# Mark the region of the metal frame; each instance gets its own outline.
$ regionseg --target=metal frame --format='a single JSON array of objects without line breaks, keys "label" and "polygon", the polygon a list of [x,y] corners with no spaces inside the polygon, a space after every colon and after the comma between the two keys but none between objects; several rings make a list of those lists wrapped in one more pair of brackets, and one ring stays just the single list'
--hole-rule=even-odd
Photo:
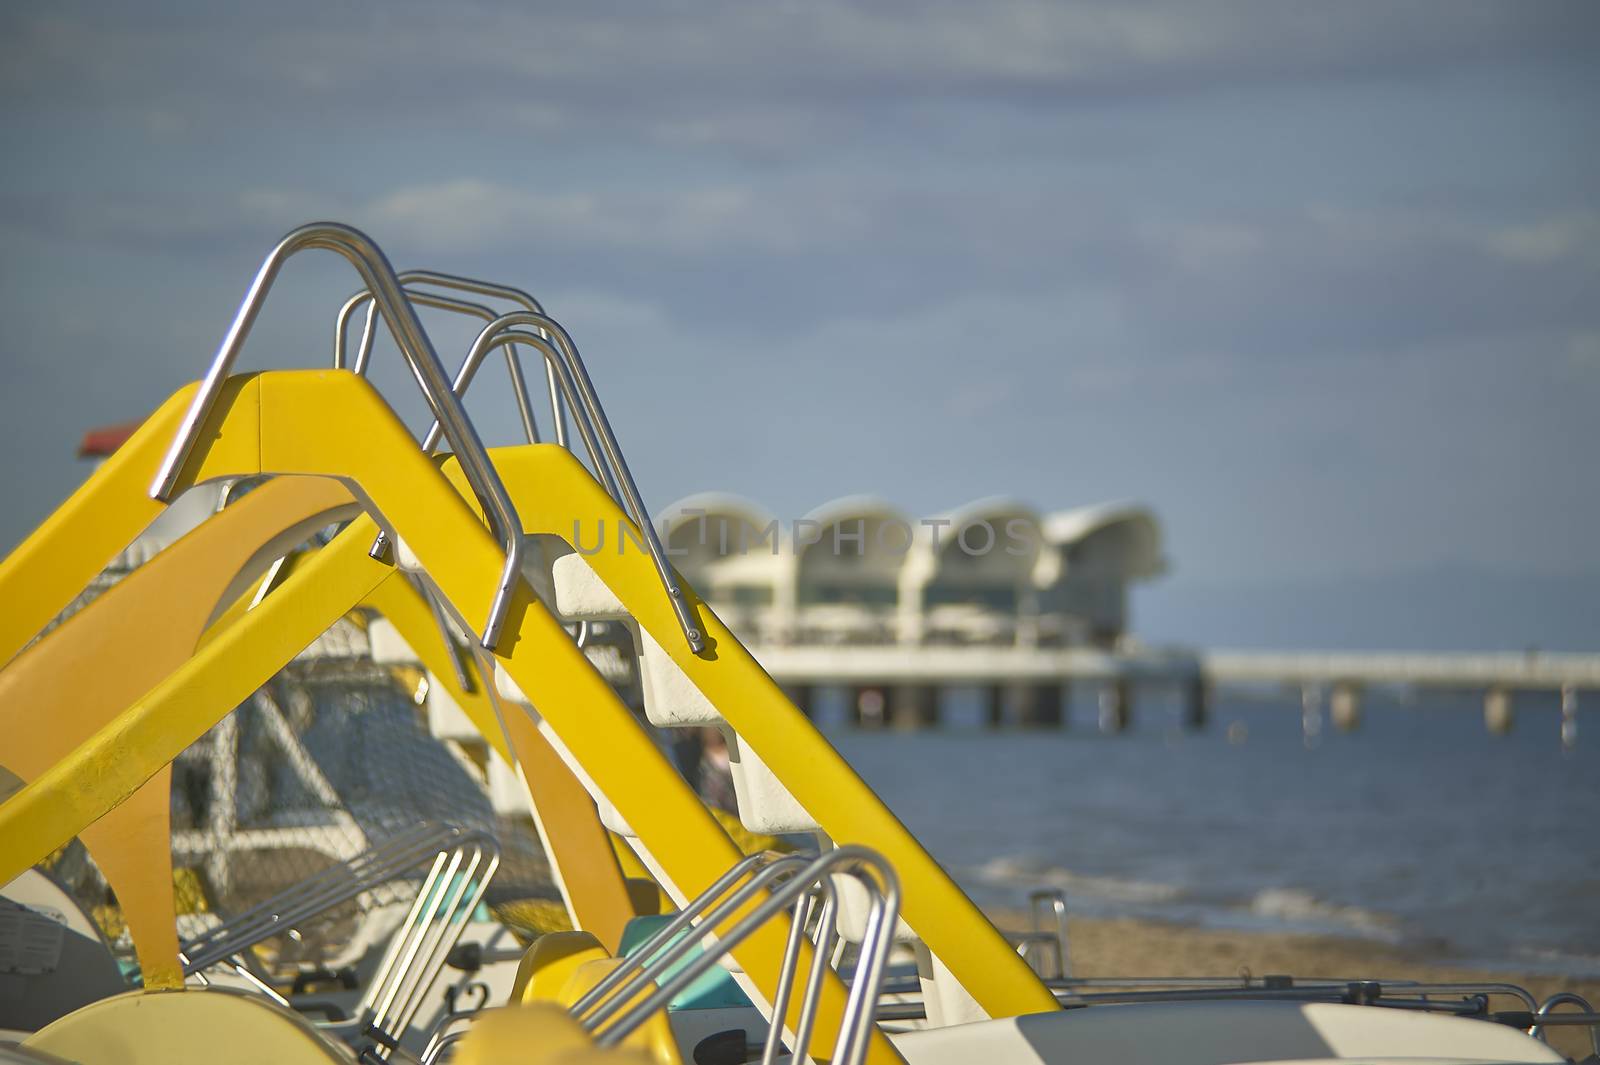
[{"label": "metal frame", "polygon": [[[806,1058],[834,928],[837,899],[833,876],[855,875],[868,890],[869,911],[832,1060],[837,1065],[858,1065],[865,1053],[899,914],[900,886],[892,868],[876,851],[847,844],[817,858],[753,856],[738,863],[573,1005],[571,1012],[602,1046],[615,1046],[701,976],[719,964],[723,956],[769,920],[793,906],[794,914],[773,1001],[762,1062],[771,1065],[778,1057],[808,917],[816,892],[825,899],[818,919],[812,965],[803,995],[791,1056],[796,1062]],[[713,931],[718,950],[706,949],[668,978],[665,974],[700,944],[702,936],[683,933],[713,930],[732,917],[735,923],[724,931]],[[743,917],[734,916],[765,891],[768,897]],[[724,896],[730,887],[753,869],[751,879]]]},{"label": "metal frame", "polygon": [[[408,270],[399,275],[401,282],[413,293],[415,285],[422,284],[507,301],[527,311],[537,314],[546,314],[540,302],[524,290],[508,285],[431,270]],[[552,365],[546,363],[546,378],[554,416],[555,443],[567,447],[565,412]],[[508,370],[516,387],[520,411],[526,430],[532,421],[532,413],[519,356],[513,351],[508,356]],[[358,366],[364,355],[370,354],[375,308],[369,306],[358,351]],[[336,368],[344,338],[342,323],[336,339]],[[352,298],[358,303],[365,297],[363,293]],[[495,311],[491,313],[484,321],[492,321]]]},{"label": "metal frame", "polygon": [[[368,291],[361,291],[348,298],[336,316],[333,364],[335,369],[348,369],[360,376],[365,376],[371,358],[376,308]],[[469,316],[486,322],[494,319],[497,312],[485,305],[418,290],[408,286],[406,272],[400,276],[406,296],[412,304]],[[525,435],[529,443],[540,442],[519,353],[513,349],[507,351],[507,368]],[[347,367],[348,321],[352,313],[364,303],[367,307],[366,320],[354,362]]]},{"label": "metal frame", "polygon": [[185,975],[193,975],[332,908],[407,873],[452,843],[461,833],[454,826],[424,823],[342,862],[335,863],[182,944],[180,955]]},{"label": "metal frame", "polygon": [[359,1008],[355,1034],[377,1041],[371,1052],[384,1061],[397,1047],[488,888],[501,860],[500,848],[492,835],[481,831],[461,831],[451,849],[438,853],[405,921],[396,932]]},{"label": "metal frame", "polygon": [[[592,422],[606,461],[596,471],[607,491],[627,512],[639,529],[691,651],[698,654],[707,648],[703,631],[671,565],[608,420],[574,342],[563,326],[543,313],[523,311],[503,315],[485,327],[471,348],[479,362],[500,334],[519,328],[530,328],[549,335],[556,351],[546,348],[547,358],[557,358],[564,365],[576,394],[575,409],[583,409]],[[520,342],[533,343],[528,334],[517,334]]]},{"label": "metal frame", "polygon": [[[457,400],[463,400],[485,355],[494,348],[505,347],[508,373],[528,444],[541,443],[516,342],[527,342],[544,356],[555,442],[568,450],[567,412],[570,408],[594,469],[615,500],[622,501],[613,475],[605,464],[585,407],[578,400],[570,371],[548,339],[548,333],[541,327],[536,335],[507,333],[482,350],[475,344],[462,363],[451,385]],[[416,290],[415,285],[424,284],[505,299],[541,316],[544,308],[527,292],[510,286],[428,270],[409,270],[397,275],[411,303],[495,322],[496,312],[481,304]],[[333,362],[335,369],[346,368],[348,319],[359,306],[368,306],[352,372],[364,377],[372,351],[377,306],[370,293],[364,290],[349,297],[336,316]],[[436,417],[425,437],[422,450],[434,455],[443,434],[443,423]],[[373,558],[384,558],[388,549],[387,532],[379,531],[370,551]],[[589,625],[583,620],[576,625],[575,638],[580,648],[588,643]],[[442,608],[435,604],[435,612],[445,633]]]},{"label": "metal frame", "polygon": [[336,863],[186,943],[179,955],[185,973],[204,980],[203,971],[223,963],[282,1005],[291,1005],[252,970],[246,953],[253,946],[343,902],[348,902],[427,863],[428,870],[405,920],[398,926],[358,1007],[356,1020],[326,1026],[352,1042],[371,1038],[370,1052],[385,1060],[399,1043],[497,870],[500,859],[499,843],[487,832],[425,822],[348,861]]},{"label": "metal frame", "polygon": [[644,967],[648,958],[678,934],[688,929],[696,917],[747,874],[757,871],[769,863],[782,859],[773,852],[762,851],[748,856],[733,865],[698,896],[688,902],[671,921],[649,937],[622,960],[621,964],[575,1001],[571,1009],[575,1016],[580,1016],[610,994],[635,972]]},{"label": "metal frame", "polygon": [[[1042,889],[1030,892],[1029,899],[1032,930],[1020,933],[1007,933],[1007,937],[1017,951],[1046,980],[1062,980],[1070,978],[1069,931],[1065,893],[1058,889]],[[1035,959],[1035,946],[1049,947],[1054,954],[1056,964],[1054,974],[1045,971]],[[1045,927],[1045,917],[1053,917],[1055,926],[1054,931]]]},{"label": "metal frame", "polygon": [[[798,1062],[805,1061],[815,1020],[818,997],[824,973],[831,963],[836,966],[840,961],[832,949],[835,942],[842,944],[837,934],[838,897],[832,878],[824,876],[817,887],[803,894],[796,900],[789,937],[772,1006],[772,1018],[763,1047],[761,1065],[775,1065],[782,1050],[784,1024],[798,966],[801,945],[816,898],[821,895],[823,902],[815,923],[812,964],[802,996],[800,1013],[796,1023],[791,1059]],[[872,998],[873,1006],[884,988],[880,966],[877,989]],[[867,881],[869,899],[877,899],[876,885]]]},{"label": "metal frame", "polygon": [[370,238],[353,227],[323,221],[299,227],[284,237],[264,260],[202,382],[188,408],[149,488],[151,498],[169,503],[185,466],[194,453],[203,427],[217,406],[227,377],[283,264],[292,256],[308,248],[338,252],[357,270],[394,336],[436,419],[441,423],[497,538],[505,545],[505,560],[481,637],[484,646],[492,650],[500,647],[514,589],[519,578],[523,551],[521,522],[478,434],[451,390],[444,368],[385,254]]},{"label": "metal frame", "polygon": [[[1558,992],[1548,997],[1533,1013],[1537,1022],[1527,1032],[1536,1038],[1545,1039],[1543,1028],[1548,1025],[1557,1024],[1588,1025],[1590,1032],[1591,1045],[1595,1056],[1600,1059],[1600,1016],[1585,998],[1573,992]],[[1552,1016],[1554,1009],[1561,1005],[1572,1005],[1578,1007],[1581,1013]]]},{"label": "metal frame", "polygon": [[[185,475],[200,481],[243,471],[341,477],[392,518],[456,607],[474,613],[488,603],[492,576],[503,560],[492,534],[461,498],[461,472],[453,458],[435,467],[368,385],[349,374],[287,370],[233,379],[227,387],[225,413]],[[0,870],[33,861],[119,801],[214,722],[221,706],[248,696],[254,674],[285,659],[395,572],[364,557],[374,526],[361,518],[257,606],[35,782],[0,806]],[[857,840],[877,848],[916,884],[916,919],[930,945],[993,1016],[1054,1009],[1055,1000],[915,841],[893,820],[708,611],[705,620],[719,642],[715,660],[693,655],[669,635],[678,626],[648,561],[607,553],[593,559],[597,570],[705,693],[728,711],[732,723],[792,785],[835,838]],[[555,623],[542,609],[518,612],[519,638],[497,657],[647,842],[674,883],[699,889],[739,858],[733,847]],[[47,529],[83,535],[78,554],[98,551],[108,529],[122,530],[153,509],[138,491],[192,395],[187,390],[166,405],[118,460],[107,464],[60,510]],[[575,513],[620,517],[613,501],[573,457],[556,448],[512,448],[497,457],[537,532],[558,532]],[[741,963],[766,987],[774,987],[785,936],[773,928],[737,948]],[[829,974],[818,1022],[834,1026],[848,996]],[[874,1036],[874,1055],[890,1050]]]}]

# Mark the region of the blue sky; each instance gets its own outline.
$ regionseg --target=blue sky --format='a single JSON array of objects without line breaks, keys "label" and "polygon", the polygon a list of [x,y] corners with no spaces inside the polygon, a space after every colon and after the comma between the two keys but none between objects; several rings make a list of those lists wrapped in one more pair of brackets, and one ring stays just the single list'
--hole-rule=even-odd
[{"label": "blue sky", "polygon": [[[650,504],[704,489],[740,491],[789,516],[846,492],[877,492],[925,514],[986,494],[1015,494],[1045,510],[1116,497],[1143,499],[1164,517],[1174,572],[1140,598],[1140,625],[1152,638],[1257,643],[1592,646],[1600,642],[1599,455],[1600,347],[1600,13],[1587,4],[1018,3],[544,5],[330,4],[215,5],[11,4],[0,15],[0,415],[7,465],[0,545],[23,537],[87,472],[72,452],[84,428],[139,416],[204,368],[262,254],[293,224],[326,216],[366,228],[397,262],[507,280],[533,290],[576,336]],[[334,310],[355,278],[326,256],[295,261],[246,352],[248,367],[323,364]],[[491,387],[472,406],[490,438],[511,440],[516,422],[503,392]],[[465,347],[463,328],[440,320],[435,338],[446,353]],[[1287,626],[1261,600],[1316,604]]]}]

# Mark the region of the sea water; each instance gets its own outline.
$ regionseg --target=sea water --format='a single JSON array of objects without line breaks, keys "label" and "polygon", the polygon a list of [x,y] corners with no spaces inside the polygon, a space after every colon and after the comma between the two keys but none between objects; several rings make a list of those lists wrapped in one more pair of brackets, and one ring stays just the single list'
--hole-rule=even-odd
[{"label": "sea water", "polygon": [[1578,746],[1564,750],[1554,700],[1525,698],[1510,736],[1488,735],[1477,697],[1433,697],[1410,703],[1370,694],[1360,730],[1344,735],[1325,722],[1319,735],[1306,735],[1299,700],[1224,702],[1203,732],[1183,731],[1172,703],[1143,702],[1128,733],[1107,736],[1097,730],[1092,699],[1075,699],[1066,729],[1027,731],[985,731],[958,694],[946,703],[952,726],[921,732],[859,731],[827,723],[829,738],[964,887],[984,904],[1022,907],[1034,888],[1064,888],[1075,915],[1168,920],[1208,927],[1312,932],[1370,938],[1422,949],[1463,963],[1590,976],[1600,974],[1600,711],[1580,709]]}]

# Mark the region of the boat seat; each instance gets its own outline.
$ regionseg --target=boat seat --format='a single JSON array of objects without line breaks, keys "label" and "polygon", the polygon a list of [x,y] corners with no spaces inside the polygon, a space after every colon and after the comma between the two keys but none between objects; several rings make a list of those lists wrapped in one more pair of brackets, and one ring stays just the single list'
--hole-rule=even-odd
[{"label": "boat seat", "polygon": [[258,995],[216,987],[164,992],[128,992],[89,1004],[61,1018],[24,1040],[22,1046],[84,1065],[208,1065],[225,1060],[231,1065],[351,1065],[351,1054],[299,1014]]},{"label": "boat seat", "polygon": [[513,1062],[523,1065],[652,1065],[650,1054],[634,1049],[597,1047],[582,1026],[563,1009],[551,1003],[535,1003],[487,1010],[476,1016],[469,1030],[457,1045],[451,1060],[454,1065],[503,1065]]},{"label": "boat seat", "polygon": [[[657,1010],[641,1025],[625,1038],[623,1045],[647,1051],[651,1060],[658,1065],[684,1065],[666,1010]],[[577,967],[560,994],[559,1003],[569,1008],[624,962],[620,957],[587,962]],[[629,1001],[629,1005],[642,1000],[648,989],[643,988]]]},{"label": "boat seat", "polygon": [[9,949],[0,950],[0,1030],[33,1032],[92,1002],[129,990],[116,959],[94,920],[59,882],[42,869],[33,867],[0,889],[0,943]]},{"label": "boat seat", "polygon": [[1247,1001],[1209,1001],[1203,1002],[1106,1005],[897,1034],[891,1037],[909,1065],[964,1065],[979,1060],[1031,1065],[1063,1065],[1080,1062],[1116,1062],[1120,1065],[1227,1065],[1231,1063],[1402,1059],[1408,1062],[1436,1061],[1559,1062],[1565,1059],[1544,1044],[1507,1025],[1430,1013],[1344,1004]]},{"label": "boat seat", "polygon": [[509,1002],[525,1004],[541,1001],[555,1002],[562,989],[579,966],[589,961],[605,959],[610,956],[594,935],[586,931],[563,931],[546,933],[537,938],[523,955],[513,982]]}]

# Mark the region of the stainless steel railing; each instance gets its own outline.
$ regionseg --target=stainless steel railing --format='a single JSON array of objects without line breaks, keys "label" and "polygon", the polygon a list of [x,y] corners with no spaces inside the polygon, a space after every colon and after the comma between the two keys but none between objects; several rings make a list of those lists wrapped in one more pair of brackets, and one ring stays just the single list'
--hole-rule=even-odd
[{"label": "stainless steel railing", "polygon": [[283,238],[262,263],[164,457],[150,488],[152,498],[169,502],[185,467],[198,445],[205,422],[214,411],[225,382],[284,263],[295,254],[308,249],[330,250],[344,257],[358,272],[383,316],[434,415],[449,440],[496,536],[505,546],[505,561],[480,638],[485,646],[494,650],[503,638],[512,592],[520,575],[523,547],[521,522],[479,436],[452,391],[445,370],[386,256],[370,238],[350,226],[322,221],[300,227]]},{"label": "stainless steel railing", "polygon": [[[857,1065],[864,1058],[899,914],[900,890],[897,878],[885,859],[867,848],[847,844],[815,858],[753,856],[736,865],[573,1006],[572,1013],[602,1046],[615,1046],[768,921],[793,906],[793,917],[761,1060],[770,1065],[778,1056],[811,906],[817,896],[824,900],[817,920],[813,962],[803,993],[791,1051],[794,1061],[803,1060],[808,1050],[833,936],[832,918],[837,909],[834,876],[859,878],[869,897],[868,915],[832,1061],[841,1065]],[[761,904],[716,935],[716,950],[702,949],[697,957],[688,957],[701,943],[701,933],[715,929],[763,894]],[[753,870],[753,874],[739,887],[732,886]]]}]

